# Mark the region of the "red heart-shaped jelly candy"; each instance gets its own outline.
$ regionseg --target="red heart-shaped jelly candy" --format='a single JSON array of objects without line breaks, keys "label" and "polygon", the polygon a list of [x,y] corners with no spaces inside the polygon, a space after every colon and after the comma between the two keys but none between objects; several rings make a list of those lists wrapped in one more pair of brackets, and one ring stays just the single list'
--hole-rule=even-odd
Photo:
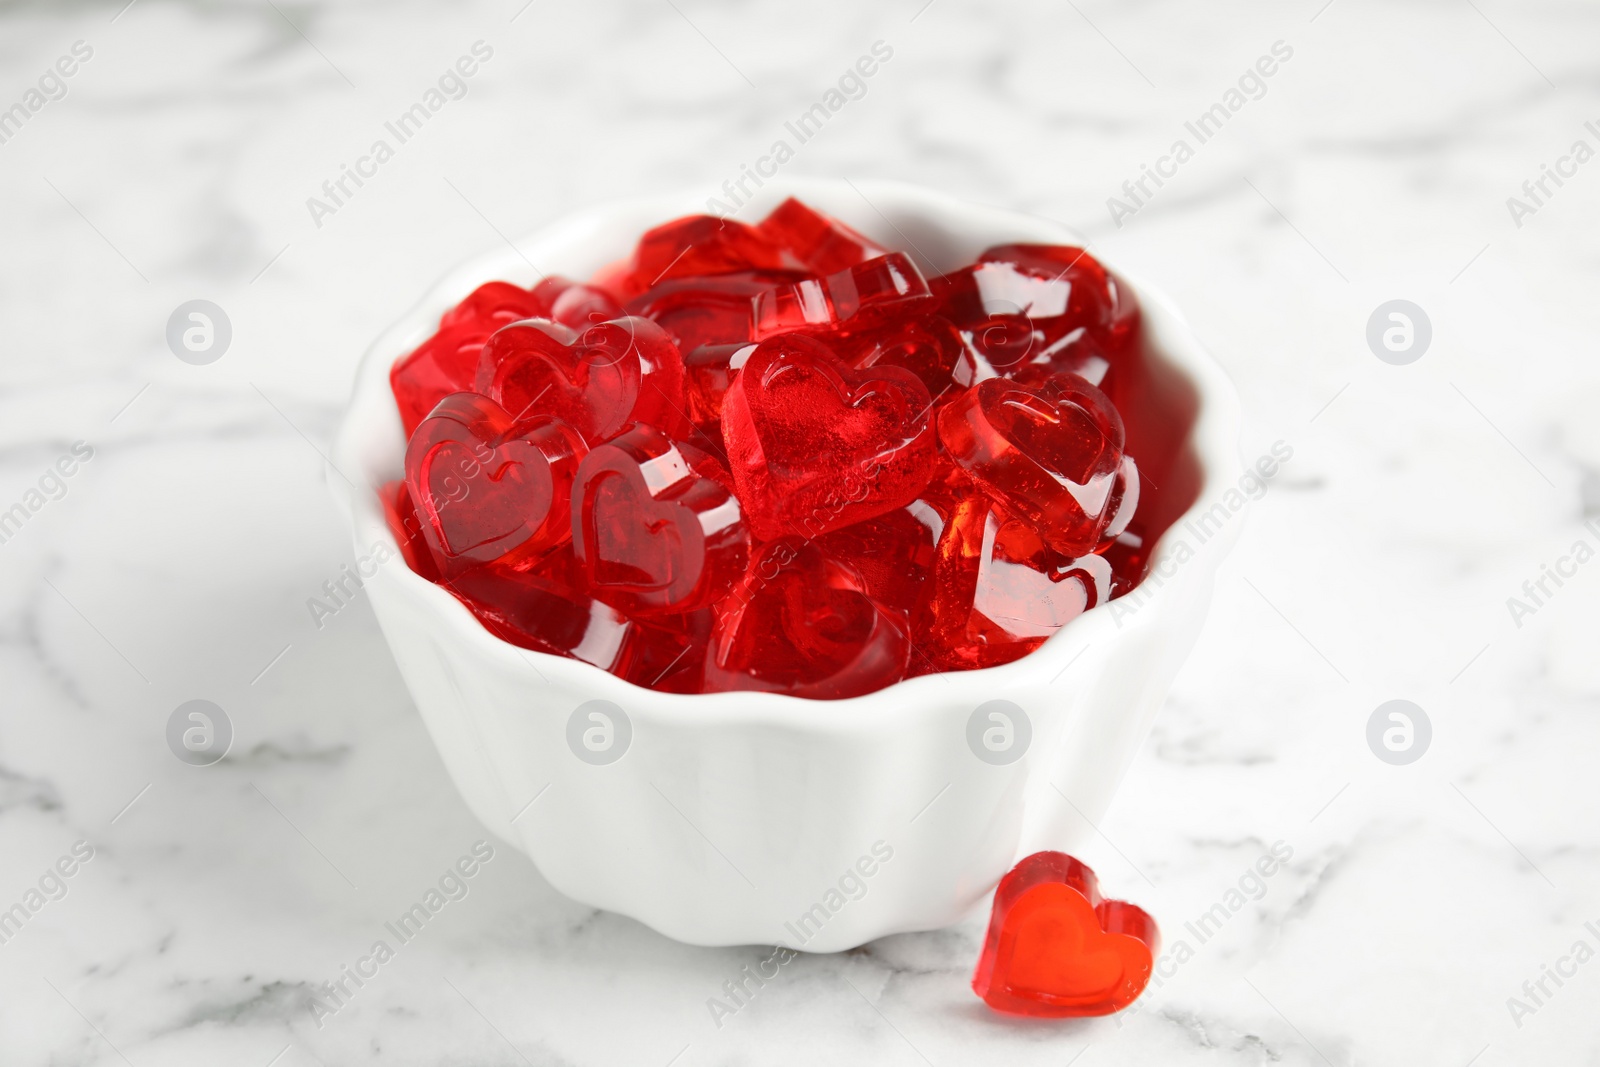
[{"label": "red heart-shaped jelly candy", "polygon": [[815,536],[907,505],[930,480],[937,458],[927,389],[912,372],[896,367],[877,367],[858,372],[842,365],[825,343],[800,333],[765,341],[751,353],[723,399],[722,428],[732,474],[751,529],[763,541],[787,534]]},{"label": "red heart-shaped jelly candy", "polygon": [[437,332],[410,354],[397,361],[391,370],[391,387],[400,412],[403,428],[408,437],[446,394],[473,389],[479,357],[485,343],[496,330],[511,322],[548,313],[546,302],[537,294],[508,283],[496,281],[484,284],[443,315]]},{"label": "red heart-shaped jelly candy", "polygon": [[1144,910],[1123,901],[1101,900],[1094,871],[1076,859],[1061,852],[1038,852],[1024,859],[1002,879],[996,891],[986,941],[972,982],[974,991],[994,1010],[1037,1017],[1103,1016],[1124,1009],[1136,999],[1148,984],[1160,938],[1156,923]]},{"label": "red heart-shaped jelly candy", "polygon": [[976,380],[974,363],[959,331],[945,318],[934,314],[901,319],[883,327],[853,334],[840,342],[840,352],[845,362],[857,369],[884,366],[902,367],[915,373],[936,401],[955,388],[965,388]]},{"label": "red heart-shaped jelly candy", "polygon": [[931,311],[936,301],[923,275],[906,255],[896,252],[878,257],[826,276],[780,285],[758,295],[753,301],[755,324],[754,339],[760,340],[797,330],[853,331],[873,328],[900,317]]},{"label": "red heart-shaped jelly candy", "polygon": [[861,262],[884,255],[887,251],[839,221],[819,213],[791,196],[785,200],[756,226],[756,230],[794,258],[809,271],[819,274],[828,274],[847,269]]},{"label": "red heart-shaped jelly candy", "polygon": [[1095,366],[1093,357],[1100,356],[1115,364],[1126,358],[1137,326],[1139,309],[1131,294],[1082,249],[1068,246],[1012,245],[990,248],[976,263],[932,280],[931,285],[943,313],[958,325],[982,379],[994,375],[1022,378],[1023,367],[1032,367],[1031,377],[1062,371],[1078,372],[1098,385],[1106,371]]},{"label": "red heart-shaped jelly candy", "polygon": [[754,298],[776,286],[789,284],[807,277],[799,271],[740,271],[712,276],[693,276],[668,280],[631,299],[626,306],[628,313],[651,319],[663,328],[685,354],[702,345],[751,342],[754,334]]},{"label": "red heart-shaped jelly candy", "polygon": [[478,388],[518,417],[534,413],[551,414],[573,427],[592,445],[611,438],[631,421],[643,421],[679,432],[685,428],[683,362],[676,346],[657,325],[639,317],[626,317],[589,327],[580,335],[552,321],[531,320],[514,323],[499,330],[484,347],[478,365]]},{"label": "red heart-shaped jelly candy", "polygon": [[1034,523],[1047,544],[1070,557],[1087,554],[1096,548],[1120,501],[1113,498],[1123,457],[1124,426],[1113,404],[1100,390],[1074,375],[1060,373],[1033,387],[998,378],[985,380],[942,408],[938,419],[939,435],[949,455],[998,502]]},{"label": "red heart-shaped jelly candy", "polygon": [[743,572],[749,543],[738,502],[714,460],[690,446],[678,443],[654,427],[642,423],[587,453],[573,483],[572,530],[574,551],[588,585],[596,596],[631,613],[682,612],[705,606],[724,593]]},{"label": "red heart-shaped jelly candy", "polygon": [[871,692],[904,677],[910,642],[903,614],[882,607],[867,594],[864,579],[853,567],[824,553],[815,543],[787,537],[764,545],[753,558],[744,576],[721,603],[705,666],[705,691],[762,690],[816,699],[839,699]]},{"label": "red heart-shaped jelly candy", "polygon": [[933,562],[937,537],[925,513],[916,511],[911,508],[901,508],[822,535],[815,541],[824,553],[836,559],[848,561],[862,578],[864,591],[882,606],[910,614],[919,602]]},{"label": "red heart-shaped jelly candy", "polygon": [[569,536],[570,481],[586,448],[580,436],[562,422],[544,415],[517,421],[491,400],[473,393],[457,393],[444,398],[412,434],[405,456],[405,483],[421,523],[422,535],[445,570],[497,560],[507,566],[528,565]]},{"label": "red heart-shaped jelly candy", "polygon": [[[1054,289],[1066,288],[1065,300],[1057,305],[1054,297],[1042,297],[1045,303],[1031,303],[1024,311],[1036,321],[1060,315],[1069,328],[1083,327],[1112,353],[1119,354],[1131,339],[1139,321],[1139,307],[1132,291],[1082,248],[1071,246],[1034,244],[1013,244],[991,247],[979,255],[974,271],[993,265],[1003,265],[1015,274],[1005,282],[993,281],[989,283],[1001,300],[1017,302],[1016,291],[1044,294],[1037,281],[1045,281]],[[1031,285],[1022,278],[1034,280]]]},{"label": "red heart-shaped jelly candy", "polygon": [[595,286],[575,282],[559,276],[548,276],[533,287],[532,294],[540,303],[541,310],[535,315],[520,316],[548,318],[577,331],[596,324],[623,317],[623,309],[608,292]]},{"label": "red heart-shaped jelly candy", "polygon": [[1110,596],[1111,566],[1094,553],[1071,559],[1050,549],[1031,524],[1008,515],[985,494],[975,489],[949,509],[939,540],[920,630],[928,636],[921,648],[928,660],[912,664],[916,670],[963,670],[989,667],[1010,662],[1028,653],[1072,619]]},{"label": "red heart-shaped jelly candy", "polygon": [[1083,331],[1079,330],[1051,344],[1035,343],[1012,365],[1003,370],[1001,376],[1029,385],[1038,385],[1054,374],[1071,373],[1088,381],[1110,397],[1121,412],[1120,400],[1127,382],[1127,363],[1121,359],[1115,364],[1102,346]]}]

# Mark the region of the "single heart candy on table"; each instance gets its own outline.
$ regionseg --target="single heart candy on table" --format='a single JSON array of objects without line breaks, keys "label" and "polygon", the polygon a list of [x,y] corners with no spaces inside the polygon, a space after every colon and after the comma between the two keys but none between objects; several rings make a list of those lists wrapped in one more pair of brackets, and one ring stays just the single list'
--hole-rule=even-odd
[{"label": "single heart candy on table", "polygon": [[860,372],[841,364],[826,343],[803,334],[789,334],[762,343],[750,355],[729,388],[723,402],[722,429],[732,475],[752,531],[764,541],[786,534],[815,536],[907,505],[928,482],[937,461],[930,396],[917,376],[899,367],[875,367]]},{"label": "single heart candy on table", "polygon": [[508,567],[531,564],[569,536],[570,483],[586,447],[575,430],[549,415],[516,420],[492,400],[472,393],[455,393],[443,399],[413,432],[405,456],[405,484],[421,525],[421,533],[441,569],[449,572],[474,564],[498,560]]},{"label": "single heart candy on table", "polygon": [[1033,386],[997,378],[985,380],[944,406],[938,417],[939,436],[949,456],[997,501],[1034,524],[1050,547],[1074,557],[1094,551],[1123,500],[1116,494],[1123,457],[1124,429],[1120,415],[1105,394],[1078,376],[1058,373]]},{"label": "single heart candy on table", "polygon": [[659,326],[641,317],[625,317],[588,327],[580,334],[557,323],[540,319],[515,322],[499,330],[482,349],[477,372],[477,388],[517,416],[536,413],[553,415],[575,428],[592,445],[608,440],[632,421],[645,421],[677,433],[686,430],[683,363],[678,349]]},{"label": "single heart candy on table", "polygon": [[760,690],[816,699],[839,699],[867,693],[899,680],[904,675],[910,645],[904,614],[883,607],[867,594],[865,581],[855,568],[823,551],[816,543],[790,537],[764,544],[752,558],[743,578],[717,607],[718,615],[704,670],[705,691]]},{"label": "single heart candy on table", "polygon": [[1137,906],[1121,901],[1101,899],[1095,872],[1075,858],[1060,852],[1038,852],[1026,858],[1001,879],[994,898],[986,940],[972,982],[973,990],[992,1008],[1005,1013],[1041,1017],[1079,1017],[1108,1015],[1129,1006],[1147,986],[1159,946],[1159,932],[1154,919]]},{"label": "single heart candy on table", "polygon": [[642,422],[612,440],[591,450],[578,469],[572,488],[572,545],[587,585],[596,596],[633,614],[687,611],[703,607],[724,594],[744,570],[749,542],[739,503],[726,473],[707,455]]}]

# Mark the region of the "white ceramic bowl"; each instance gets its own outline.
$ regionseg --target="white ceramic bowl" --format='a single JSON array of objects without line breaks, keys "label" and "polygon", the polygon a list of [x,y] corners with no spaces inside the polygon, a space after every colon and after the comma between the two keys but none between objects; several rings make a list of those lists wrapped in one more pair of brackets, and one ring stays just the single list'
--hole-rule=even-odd
[{"label": "white ceramic bowl", "polygon": [[[1204,542],[1180,533],[1182,518],[1154,549],[1153,564],[1164,577],[1137,590],[1137,611],[1104,606],[1076,618],[1028,657],[994,669],[918,677],[852,700],[814,701],[758,692],[676,695],[642,689],[585,663],[520,649],[491,636],[451,594],[411,572],[397,556],[365,584],[399,668],[453,779],[474,813],[495,835],[526,852],[553,886],[578,901],[634,917],[673,939],[701,945],[781,944],[812,951],[842,950],[890,933],[938,928],[959,919],[1023,856],[1042,849],[1070,849],[1102,815],[1203,622],[1216,569],[1241,524],[1232,521]],[[332,484],[364,555],[377,542],[396,552],[376,490],[401,474],[405,441],[387,378],[392,363],[431,334],[441,313],[487,279],[533,284],[539,270],[581,279],[626,253],[642,231],[669,218],[707,210],[696,195],[679,193],[589,208],[518,242],[452,272],[367,351],[333,453]],[[738,216],[753,221],[791,193],[938,271],[969,262],[984,246],[1011,241],[1081,244],[1059,223],[968,203],[912,186],[879,182],[771,181]],[[1167,393],[1199,401],[1189,440],[1199,484],[1195,516],[1238,479],[1238,402],[1231,384],[1166,300],[1147,287],[1130,282],[1143,306],[1147,344]],[[574,709],[596,699],[614,702],[627,716],[632,736],[622,757],[602,766],[578,759],[566,740]],[[1032,735],[1013,763],[986,762],[969,744],[969,725],[978,706],[999,697],[1024,708]]]}]

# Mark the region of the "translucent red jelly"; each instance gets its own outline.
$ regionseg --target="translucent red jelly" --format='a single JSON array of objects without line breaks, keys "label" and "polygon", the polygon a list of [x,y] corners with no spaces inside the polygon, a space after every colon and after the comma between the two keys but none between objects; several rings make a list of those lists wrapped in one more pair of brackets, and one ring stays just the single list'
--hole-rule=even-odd
[{"label": "translucent red jelly", "polygon": [[[409,442],[403,480],[384,487],[385,510],[410,568],[453,592],[495,635],[526,648],[584,660],[640,685],[676,693],[758,689],[823,700],[860,696],[912,675],[996,666],[1026,655],[1076,616],[1137,586],[1152,542],[1187,504],[1196,480],[1181,450],[1193,397],[1150,372],[1139,344],[1139,312],[1130,292],[1079,247],[996,245],[965,266],[931,277],[913,260],[790,198],[755,225],[701,215],[670,221],[643,235],[632,255],[585,283],[549,277],[528,291],[501,281],[484,284],[443,317],[436,334],[394,365],[390,380]],[[1166,494],[1140,479],[1141,465],[1170,482]]]},{"label": "translucent red jelly", "polygon": [[1160,942],[1157,924],[1145,911],[1128,902],[1101,899],[1094,870],[1068,854],[1042,851],[1025,858],[1002,879],[995,894],[986,942],[972,981],[973,989],[991,1008],[1004,1013],[1040,1017],[1084,1017],[1109,1015],[1130,1005],[1147,986]]}]

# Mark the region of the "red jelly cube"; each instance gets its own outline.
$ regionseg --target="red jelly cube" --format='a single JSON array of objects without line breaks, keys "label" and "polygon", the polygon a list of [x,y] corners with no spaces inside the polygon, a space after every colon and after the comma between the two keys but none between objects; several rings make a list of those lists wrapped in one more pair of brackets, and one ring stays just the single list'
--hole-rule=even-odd
[{"label": "red jelly cube", "polygon": [[1161,940],[1154,918],[1132,903],[1101,898],[1093,869],[1061,852],[1039,852],[1024,859],[1001,880],[994,897],[989,928],[972,983],[973,990],[995,1011],[1045,1018],[1105,1016],[1125,1008],[1138,997],[1148,984]]},{"label": "red jelly cube", "polygon": [[404,431],[408,436],[441,399],[451,393],[473,389],[481,348],[493,333],[507,323],[545,313],[545,303],[527,290],[499,281],[485,283],[442,317],[439,330],[412,353],[396,362],[390,373],[391,387],[399,407]]},{"label": "red jelly cube", "polygon": [[528,566],[568,538],[570,485],[585,447],[581,436],[559,420],[544,415],[517,421],[490,399],[471,393],[456,393],[442,400],[412,435],[405,457],[405,485],[421,521],[421,533],[444,570],[451,572],[470,565],[498,560],[507,566]]},{"label": "red jelly cube", "polygon": [[818,274],[829,274],[844,270],[870,259],[885,255],[887,251],[844,224],[820,213],[791,197],[774,209],[756,228],[774,244],[791,255],[808,271]]},{"label": "red jelly cube", "polygon": [[857,371],[840,364],[825,343],[797,333],[761,343],[750,356],[728,390],[723,403],[723,434],[733,478],[750,528],[763,541],[787,534],[815,536],[910,504],[931,478],[937,461],[928,391],[913,373],[894,366]]},{"label": "red jelly cube", "polygon": [[754,339],[753,298],[775,286],[793,283],[807,276],[793,271],[740,271],[709,277],[685,277],[664,282],[628,301],[628,313],[650,319],[660,325],[685,353],[703,345],[747,343]]},{"label": "red jelly cube", "polygon": [[551,414],[577,429],[590,444],[610,439],[631,421],[648,421],[678,433],[686,430],[683,363],[677,348],[660,327],[643,318],[627,317],[589,327],[580,336],[562,325],[541,319],[514,323],[498,331],[483,348],[477,375],[478,389],[514,413],[535,412]]},{"label": "red jelly cube", "polygon": [[631,613],[684,612],[711,604],[743,573],[749,543],[739,504],[714,460],[643,423],[587,453],[573,483],[572,533],[574,552],[592,594]]},{"label": "red jelly cube", "polygon": [[718,617],[705,668],[705,690],[762,690],[818,699],[839,699],[870,692],[899,680],[905,673],[909,644],[904,616],[879,605],[866,593],[864,581],[857,570],[825,553],[814,543],[788,538],[768,543],[753,557],[744,577],[718,607]]},{"label": "red jelly cube", "polygon": [[1033,387],[1001,379],[988,379],[944,407],[938,420],[940,438],[952,459],[997,501],[1035,524],[1048,545],[1071,557],[1094,551],[1121,501],[1113,499],[1123,458],[1124,426],[1109,398],[1082,379],[1072,375],[1056,375]]},{"label": "red jelly cube", "polygon": [[924,277],[904,253],[891,253],[824,277],[807,279],[775,287],[757,296],[754,301],[755,340],[761,340],[796,330],[833,330],[852,331],[880,326],[894,318],[931,311],[936,301]]},{"label": "red jelly cube", "polygon": [[785,265],[781,251],[768,237],[745,223],[706,215],[695,215],[674,220],[652,229],[641,237],[635,250],[628,282],[630,294],[642,292],[669,279],[750,270],[779,269]]},{"label": "red jelly cube", "polygon": [[1052,551],[1029,523],[1010,516],[983,494],[975,492],[955,507],[940,536],[928,600],[920,620],[919,639],[929,661],[913,665],[938,670],[978,669],[1010,662],[1033,650],[1065,624],[1110,596],[1111,566],[1093,553],[1074,559]]}]

